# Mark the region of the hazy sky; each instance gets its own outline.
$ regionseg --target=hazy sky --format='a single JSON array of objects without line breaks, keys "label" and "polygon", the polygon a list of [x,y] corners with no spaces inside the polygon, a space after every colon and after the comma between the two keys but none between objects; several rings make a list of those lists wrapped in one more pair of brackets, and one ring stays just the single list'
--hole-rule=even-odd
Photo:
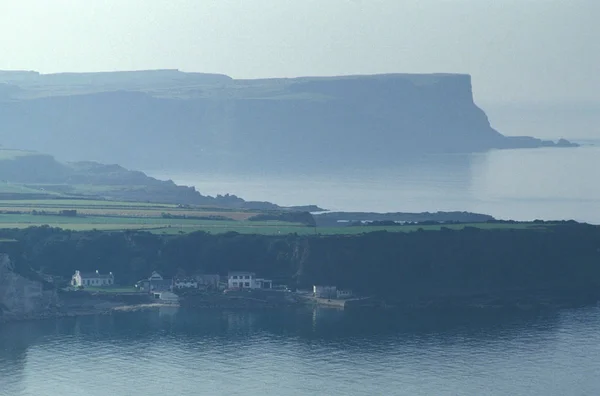
[{"label": "hazy sky", "polygon": [[200,0],[0,0],[0,69],[26,69],[44,72],[124,70],[162,68],[178,68],[185,71],[218,72],[241,78],[393,72],[459,72],[472,74],[476,100],[485,103],[520,101],[600,101],[600,0]]}]

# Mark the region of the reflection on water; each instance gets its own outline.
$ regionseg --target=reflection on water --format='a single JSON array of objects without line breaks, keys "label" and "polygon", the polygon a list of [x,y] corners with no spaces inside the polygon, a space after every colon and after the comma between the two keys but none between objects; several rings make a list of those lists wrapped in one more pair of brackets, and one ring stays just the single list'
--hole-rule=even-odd
[{"label": "reflection on water", "polygon": [[382,169],[348,169],[343,172],[324,169],[319,174],[282,174],[277,170],[267,170],[261,175],[221,175],[161,170],[148,173],[161,178],[170,178],[178,183],[196,186],[200,192],[211,195],[232,193],[249,200],[265,200],[284,205],[316,204],[332,210],[385,212],[389,211],[424,212],[463,210],[491,214],[499,218],[523,220],[544,219],[572,219],[600,224],[600,187],[596,173],[600,166],[600,146],[586,146],[581,148],[504,150],[468,155],[435,155],[401,159],[398,167]]},{"label": "reflection on water", "polygon": [[406,395],[495,395],[518,394],[537,395],[598,394],[600,365],[600,308],[595,307],[542,313],[493,312],[489,311],[393,315],[387,312],[369,312],[353,313],[330,309],[270,310],[252,312],[180,309],[176,312],[151,311],[13,324],[0,328],[0,395],[134,395],[195,394],[234,395],[284,395],[307,394],[348,395],[383,394]]}]

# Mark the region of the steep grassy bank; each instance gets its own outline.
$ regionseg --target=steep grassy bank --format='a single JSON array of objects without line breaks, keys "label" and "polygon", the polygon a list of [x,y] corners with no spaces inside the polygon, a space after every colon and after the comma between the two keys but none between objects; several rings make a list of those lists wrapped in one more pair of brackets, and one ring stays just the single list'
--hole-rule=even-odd
[{"label": "steep grassy bank", "polygon": [[14,249],[16,266],[31,268],[67,278],[76,270],[115,272],[118,284],[131,284],[156,270],[167,276],[184,273],[204,272],[225,274],[229,270],[250,270],[279,282],[306,288],[314,284],[334,284],[364,294],[394,300],[429,298],[488,296],[509,297],[515,295],[570,295],[590,291],[600,293],[600,227],[568,222],[539,228],[483,229],[468,227],[458,230],[443,228],[437,231],[393,232],[380,231],[357,235],[284,235],[272,236],[229,233],[214,235],[201,232],[184,235],[158,235],[145,232],[71,232],[47,227],[0,231],[0,237],[18,240],[19,249]]}]

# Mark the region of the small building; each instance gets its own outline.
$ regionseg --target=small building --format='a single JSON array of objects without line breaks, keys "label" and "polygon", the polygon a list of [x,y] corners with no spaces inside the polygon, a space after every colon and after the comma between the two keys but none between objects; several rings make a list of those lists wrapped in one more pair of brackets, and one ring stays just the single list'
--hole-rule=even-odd
[{"label": "small building", "polygon": [[159,292],[153,292],[153,297],[155,300],[159,300],[161,302],[172,304],[176,304],[179,302],[179,298],[175,293],[168,291],[163,291]]},{"label": "small building", "polygon": [[83,286],[102,287],[110,286],[114,285],[114,276],[112,272],[110,272],[107,274],[101,274],[98,270],[94,271],[96,272],[86,273],[81,272],[77,269],[72,277],[71,284],[73,286],[79,287]]},{"label": "small building", "polygon": [[261,278],[257,278],[255,273],[251,272],[239,271],[234,272],[228,272],[228,289],[272,289],[272,281],[267,279]]},{"label": "small building", "polygon": [[335,286],[328,286],[314,285],[313,288],[313,297],[319,298],[323,298],[332,299],[338,298],[337,287]]},{"label": "small building", "polygon": [[232,289],[245,288],[251,289],[254,280],[256,276],[254,272],[248,272],[241,271],[237,272],[228,272],[228,288]]},{"label": "small building", "polygon": [[272,280],[268,280],[263,278],[256,278],[255,281],[255,288],[258,289],[272,289],[273,284]]},{"label": "small building", "polygon": [[163,291],[171,291],[172,285],[172,280],[168,279],[164,279],[158,272],[154,271],[148,279],[142,280],[138,282],[136,286],[140,289],[140,291],[146,292]]},{"label": "small building", "polygon": [[148,279],[150,281],[161,281],[165,279],[158,273],[159,272],[154,271],[153,271],[151,275]]},{"label": "small building", "polygon": [[180,289],[197,289],[198,287],[198,281],[194,278],[175,278],[173,281],[173,290]]},{"label": "small building", "polygon": [[220,281],[220,275],[216,274],[200,274],[195,276],[195,278],[198,283],[198,287],[208,288],[212,288],[217,289],[219,285]]},{"label": "small building", "polygon": [[338,289],[337,292],[337,299],[346,299],[351,298],[353,294],[351,290],[342,290]]}]

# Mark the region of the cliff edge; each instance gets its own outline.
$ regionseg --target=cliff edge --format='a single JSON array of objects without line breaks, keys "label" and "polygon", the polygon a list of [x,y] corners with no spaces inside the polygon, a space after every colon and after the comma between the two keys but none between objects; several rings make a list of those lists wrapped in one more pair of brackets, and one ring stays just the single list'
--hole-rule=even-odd
[{"label": "cliff edge", "polygon": [[562,140],[558,143],[527,137],[507,137],[492,128],[485,113],[474,103],[470,76],[458,74],[396,74],[280,79],[237,80],[224,76],[166,70],[133,72],[44,75],[33,73],[0,73],[0,82],[8,87],[0,98],[0,140],[4,145],[55,153],[59,159],[70,161],[90,159],[141,169],[176,169],[212,171],[252,171],[268,169],[305,170],[309,168],[386,165],[392,165],[407,156],[423,153],[465,153],[505,148],[567,146],[572,144]]}]

